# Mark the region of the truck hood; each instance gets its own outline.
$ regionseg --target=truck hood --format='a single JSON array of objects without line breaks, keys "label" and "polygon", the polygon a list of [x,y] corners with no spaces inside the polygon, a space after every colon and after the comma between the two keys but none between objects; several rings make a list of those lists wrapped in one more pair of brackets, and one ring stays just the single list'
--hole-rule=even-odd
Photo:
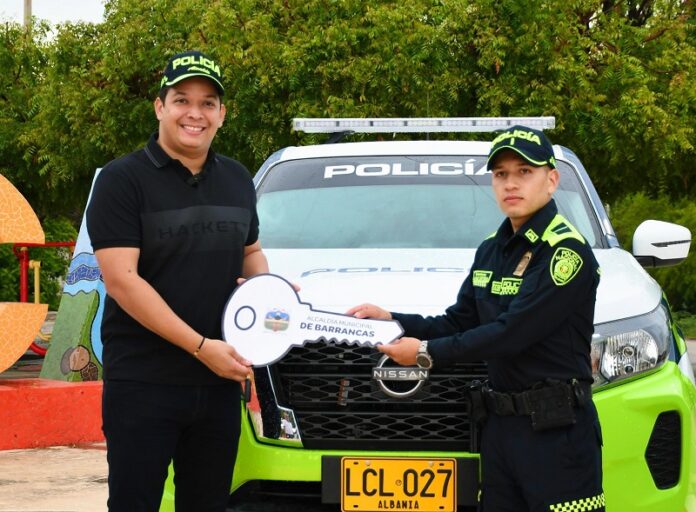
[{"label": "truck hood", "polygon": [[[265,249],[271,271],[300,286],[301,301],[312,304],[314,309],[343,313],[353,306],[365,302],[375,303],[391,311],[409,312],[427,315],[441,314],[446,307],[454,303],[461,284],[468,273],[475,254],[472,249]],[[661,299],[660,287],[635,260],[632,255],[621,249],[614,248],[594,250],[602,272],[595,310],[595,323],[599,324],[648,313],[657,307]]]}]

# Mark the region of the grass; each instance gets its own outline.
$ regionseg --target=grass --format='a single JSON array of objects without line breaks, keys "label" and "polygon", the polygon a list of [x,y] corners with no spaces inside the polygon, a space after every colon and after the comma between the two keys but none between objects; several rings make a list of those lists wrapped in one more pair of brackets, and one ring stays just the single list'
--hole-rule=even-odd
[{"label": "grass", "polygon": [[696,316],[691,313],[683,311],[679,311],[674,313],[673,315],[676,322],[683,331],[686,338],[691,339],[696,339]]}]

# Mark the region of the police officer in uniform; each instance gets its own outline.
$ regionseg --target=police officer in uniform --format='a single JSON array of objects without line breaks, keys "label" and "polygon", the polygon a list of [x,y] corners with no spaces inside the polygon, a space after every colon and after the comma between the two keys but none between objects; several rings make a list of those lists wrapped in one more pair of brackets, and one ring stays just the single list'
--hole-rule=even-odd
[{"label": "police officer in uniform", "polygon": [[543,132],[517,125],[495,138],[487,161],[497,202],[506,217],[500,228],[479,246],[471,269],[458,294],[457,300],[443,315],[425,318],[414,314],[392,313],[369,303],[356,306],[347,313],[360,318],[398,319],[408,336],[379,349],[399,364],[437,367],[463,361],[488,361],[489,383],[470,389],[472,413],[482,424],[481,454],[482,486],[480,509],[485,512],[592,512],[605,510],[601,466],[601,432],[590,389],[592,381],[590,350],[599,268],[587,240],[558,212],[552,196],[559,182],[552,145]]}]

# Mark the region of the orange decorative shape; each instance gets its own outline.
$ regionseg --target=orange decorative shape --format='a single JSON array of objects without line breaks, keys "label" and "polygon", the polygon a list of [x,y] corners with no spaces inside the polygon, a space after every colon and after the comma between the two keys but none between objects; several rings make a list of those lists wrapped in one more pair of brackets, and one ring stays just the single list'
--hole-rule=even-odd
[{"label": "orange decorative shape", "polygon": [[32,208],[21,193],[4,176],[0,175],[0,243],[14,243],[18,242],[35,243],[45,243],[45,235],[40,223]]},{"label": "orange decorative shape", "polygon": [[23,449],[103,441],[101,411],[102,381],[72,383],[46,379],[24,378],[22,379],[0,379],[0,446],[0,450]]},{"label": "orange decorative shape", "polygon": [[48,304],[20,303],[12,303],[0,302],[0,372],[4,371],[15,363],[25,352],[39,332],[47,314]]}]

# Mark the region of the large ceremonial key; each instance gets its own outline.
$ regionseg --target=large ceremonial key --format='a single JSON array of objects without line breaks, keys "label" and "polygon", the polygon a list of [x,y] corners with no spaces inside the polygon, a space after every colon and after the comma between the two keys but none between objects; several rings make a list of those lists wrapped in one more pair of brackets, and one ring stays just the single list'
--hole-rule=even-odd
[{"label": "large ceremonial key", "polygon": [[255,366],[264,366],[279,360],[293,347],[320,340],[372,346],[383,343],[389,343],[401,337],[404,331],[398,321],[390,320],[358,319],[347,315],[315,310],[307,303],[302,302],[290,283],[281,277],[273,274],[260,274],[247,280],[235,290],[225,307],[222,326],[223,338]]}]

